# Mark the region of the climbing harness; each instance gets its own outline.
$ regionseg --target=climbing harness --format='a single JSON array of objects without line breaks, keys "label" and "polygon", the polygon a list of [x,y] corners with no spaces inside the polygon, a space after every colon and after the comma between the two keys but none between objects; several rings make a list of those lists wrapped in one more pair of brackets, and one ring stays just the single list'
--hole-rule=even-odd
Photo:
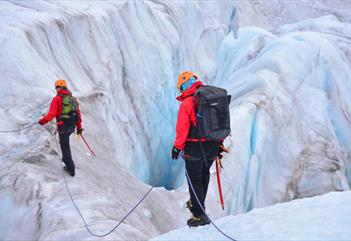
[{"label": "climbing harness", "polygon": [[229,236],[222,231],[209,217],[205,211],[205,210],[201,203],[200,202],[198,197],[196,193],[192,183],[191,183],[189,175],[186,169],[185,170],[186,178],[187,178],[189,185],[191,189],[194,194],[195,198],[203,212],[209,220],[214,227],[224,236],[233,241],[237,241],[235,239]]},{"label": "climbing harness", "polygon": [[[120,221],[109,231],[103,234],[97,234],[92,231],[89,227],[80,210],[75,202],[69,189],[67,181],[66,176],[63,170],[63,166],[61,160],[59,159],[60,164],[62,171],[67,192],[68,192],[70,198],[81,219],[83,222],[85,227],[89,234],[95,237],[106,237],[119,227],[126,218],[133,213],[133,212],[144,200],[150,193],[154,187],[152,186],[133,208],[123,217],[121,221]],[[59,144],[56,136],[55,134],[56,147],[57,151],[59,151],[58,148]]]},{"label": "climbing harness", "polygon": [[31,124],[22,128],[8,131],[0,131],[0,133],[12,133],[19,132],[23,130],[28,129],[32,127],[37,124],[39,123],[37,122],[35,122]]}]

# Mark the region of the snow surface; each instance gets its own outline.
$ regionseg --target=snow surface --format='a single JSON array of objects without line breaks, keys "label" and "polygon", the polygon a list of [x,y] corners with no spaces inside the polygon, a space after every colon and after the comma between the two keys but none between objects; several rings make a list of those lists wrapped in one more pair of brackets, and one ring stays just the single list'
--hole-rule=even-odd
[{"label": "snow surface", "polygon": [[[255,209],[247,213],[234,216],[231,215],[214,221],[219,228],[226,234],[236,240],[312,240],[328,240],[332,241],[339,240],[351,240],[351,231],[350,227],[351,217],[351,210],[350,206],[351,198],[351,191],[346,192],[335,192],[316,197],[297,200],[260,209]],[[195,228],[185,228],[173,231],[153,239],[152,241],[162,240],[166,241],[177,240],[209,240],[213,241],[218,240],[230,240],[223,236],[211,225]]]},{"label": "snow surface", "polygon": [[[83,142],[75,137],[71,138],[73,156],[77,167],[76,177],[68,179],[70,189],[91,229],[100,234],[109,231],[151,187],[142,182],[171,189],[181,187],[174,192],[161,188],[155,189],[140,207],[107,239],[116,240],[145,240],[170,230],[184,226],[189,215],[184,205],[188,197],[184,181],[183,160],[171,161],[168,154],[172,144],[177,107],[175,81],[180,71],[190,69],[198,73],[203,82],[224,86],[232,96],[231,117],[232,136],[225,141],[231,148],[231,154],[224,156],[222,178],[226,207],[224,213],[220,208],[213,170],[206,206],[212,218],[247,212],[253,209],[333,191],[349,190],[351,184],[350,115],[350,80],[351,48],[349,2],[341,1],[331,6],[325,1],[310,1],[301,3],[266,1],[254,3],[275,10],[271,12],[251,12],[251,6],[239,17],[244,24],[264,20],[271,32],[255,27],[243,28],[237,33],[237,12],[233,1],[166,1],[0,1],[0,70],[2,77],[0,120],[0,130],[16,129],[36,121],[47,111],[49,102],[54,95],[53,81],[58,78],[68,78],[70,88],[80,101],[86,138],[99,158],[92,158]],[[0,134],[0,239],[65,240],[95,240],[86,231],[65,190],[54,133],[55,127],[52,123],[44,127],[39,127],[12,134]],[[280,20],[273,17],[281,3],[295,6],[302,13],[291,12]],[[239,13],[251,2],[238,1]],[[328,12],[337,14],[324,16],[325,11],[319,6],[330,6]],[[332,225],[342,228],[337,219]],[[314,5],[313,14],[307,10]],[[266,230],[266,236],[275,235]],[[277,27],[286,22],[293,24]],[[316,19],[305,18],[323,16]]]}]

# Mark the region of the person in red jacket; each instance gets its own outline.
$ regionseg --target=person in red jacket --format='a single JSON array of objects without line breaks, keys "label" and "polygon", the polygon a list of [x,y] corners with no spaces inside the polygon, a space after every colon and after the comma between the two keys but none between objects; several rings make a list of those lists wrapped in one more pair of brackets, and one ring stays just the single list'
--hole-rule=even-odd
[{"label": "person in red jacket", "polygon": [[39,120],[39,124],[43,125],[47,123],[56,117],[57,124],[62,154],[62,160],[65,164],[64,169],[67,172],[73,177],[75,174],[75,165],[72,158],[71,153],[69,141],[69,137],[75,130],[77,127],[77,134],[81,135],[83,130],[81,124],[82,120],[80,111],[78,103],[76,99],[67,88],[67,84],[65,80],[60,79],[55,82],[55,88],[58,94],[52,99],[51,103],[50,108],[47,114]]},{"label": "person in red jacket", "polygon": [[[197,137],[196,124],[196,116],[195,109],[197,104],[194,95],[195,91],[200,87],[204,85],[195,74],[189,71],[185,71],[179,75],[178,80],[177,87],[182,94],[176,98],[181,102],[179,109],[176,127],[176,136],[173,147],[171,151],[171,158],[177,160],[182,150],[185,161],[185,166],[196,194],[203,208],[205,208],[205,200],[208,188],[210,176],[209,170],[220,150],[220,143],[216,141],[211,141]],[[210,221],[201,208],[188,182],[190,195],[190,199],[187,203],[187,207],[189,208],[193,215],[187,222],[188,226],[196,226],[209,224]]]}]

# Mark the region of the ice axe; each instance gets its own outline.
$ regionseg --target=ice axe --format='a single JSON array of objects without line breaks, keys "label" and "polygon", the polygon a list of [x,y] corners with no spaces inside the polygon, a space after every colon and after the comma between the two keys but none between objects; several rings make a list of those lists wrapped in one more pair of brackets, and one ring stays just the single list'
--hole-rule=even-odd
[{"label": "ice axe", "polygon": [[222,191],[220,176],[220,171],[221,167],[220,164],[220,160],[217,156],[216,161],[216,169],[217,179],[219,195],[221,205],[223,210],[224,210],[224,201]]},{"label": "ice axe", "polygon": [[88,148],[93,155],[95,157],[96,157],[95,153],[93,151],[90,147],[86,140],[82,134],[80,134],[80,135]]}]

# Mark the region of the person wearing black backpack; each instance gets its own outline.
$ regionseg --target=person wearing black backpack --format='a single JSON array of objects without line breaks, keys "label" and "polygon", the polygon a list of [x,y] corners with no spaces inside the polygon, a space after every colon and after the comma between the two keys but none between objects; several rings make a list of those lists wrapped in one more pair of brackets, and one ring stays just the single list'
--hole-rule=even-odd
[{"label": "person wearing black backpack", "polygon": [[[178,76],[177,88],[182,94],[176,98],[182,103],[179,108],[176,129],[176,136],[173,147],[170,154],[172,159],[178,159],[182,150],[185,161],[185,167],[200,203],[205,210],[205,200],[208,188],[210,177],[210,168],[214,161],[223,150],[221,147],[224,139],[230,132],[229,108],[230,96],[228,96],[225,90],[211,86],[205,86],[193,72],[189,71],[185,71]],[[210,220],[203,211],[198,202],[191,188],[188,180],[190,199],[187,203],[187,206],[192,213],[192,217],[187,221],[187,225],[191,227],[210,224]]]},{"label": "person wearing black backpack", "polygon": [[65,164],[64,169],[70,176],[75,176],[75,165],[72,158],[70,146],[69,141],[69,137],[75,130],[77,127],[77,134],[81,135],[83,130],[81,124],[82,121],[79,106],[76,98],[72,96],[71,92],[67,88],[67,84],[65,80],[60,79],[55,82],[55,87],[57,94],[52,100],[48,114],[40,119],[39,122],[40,125],[44,125],[56,117],[61,149],[62,153],[62,160]]}]

